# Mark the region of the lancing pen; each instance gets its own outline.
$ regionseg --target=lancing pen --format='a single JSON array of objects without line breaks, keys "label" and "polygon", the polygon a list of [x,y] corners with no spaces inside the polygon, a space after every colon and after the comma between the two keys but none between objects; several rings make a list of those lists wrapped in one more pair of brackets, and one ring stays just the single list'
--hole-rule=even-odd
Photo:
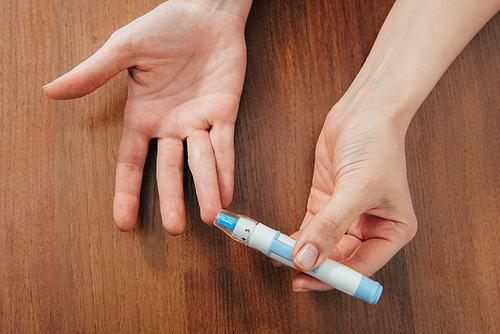
[{"label": "lancing pen", "polygon": [[[215,225],[235,240],[245,245],[255,249],[263,253],[267,256],[295,269],[292,258],[292,251],[296,241],[288,236],[268,227],[263,224],[242,215],[236,214],[225,210],[221,210],[215,219]],[[323,264],[311,271],[307,272],[307,274],[320,280],[334,288],[372,304],[376,304],[380,297],[383,289],[380,284],[366,277],[352,269],[328,258]]]}]

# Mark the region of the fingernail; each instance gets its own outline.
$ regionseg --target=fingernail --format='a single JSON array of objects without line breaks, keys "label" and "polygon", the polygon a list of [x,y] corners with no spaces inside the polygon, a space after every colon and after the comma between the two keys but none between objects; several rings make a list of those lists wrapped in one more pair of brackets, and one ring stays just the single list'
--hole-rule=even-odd
[{"label": "fingernail", "polygon": [[51,84],[49,83],[47,84],[43,86],[42,85],[42,89],[44,89]]},{"label": "fingernail", "polygon": [[310,290],[304,288],[294,289],[293,288],[291,289],[295,292],[310,292]]},{"label": "fingernail", "polygon": [[317,260],[319,253],[317,249],[314,245],[309,244],[305,244],[299,252],[296,257],[295,260],[300,267],[305,271],[309,271],[313,266]]}]

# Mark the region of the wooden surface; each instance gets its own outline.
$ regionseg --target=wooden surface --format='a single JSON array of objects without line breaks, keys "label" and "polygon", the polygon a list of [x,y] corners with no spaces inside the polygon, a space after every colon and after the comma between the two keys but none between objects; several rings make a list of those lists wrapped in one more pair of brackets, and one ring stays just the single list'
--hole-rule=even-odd
[{"label": "wooden surface", "polygon": [[[113,31],[156,6],[159,1],[77,0],[5,0],[0,2],[0,333],[455,333],[500,333],[500,210],[500,15],[495,16],[451,66],[414,118],[406,138],[409,181],[419,224],[418,236],[373,277],[385,287],[381,300],[375,307],[338,292],[297,294],[291,291],[292,270],[274,268],[263,255],[237,244],[218,231],[200,222],[192,176],[186,172],[185,181],[188,227],[183,235],[174,239],[164,231],[160,219],[155,173],[154,142],[145,168],[139,226],[131,232],[121,233],[112,221],[114,173],[126,96],[126,76],[125,72],[91,95],[74,101],[56,102],[43,97],[41,86],[65,72],[96,51]],[[236,155],[235,196],[231,208],[290,234],[298,228],[304,213],[312,174],[315,143],[327,112],[347,88],[361,66],[392,4],[393,0],[283,1],[261,0],[254,3],[247,26],[248,68],[235,135]]]}]

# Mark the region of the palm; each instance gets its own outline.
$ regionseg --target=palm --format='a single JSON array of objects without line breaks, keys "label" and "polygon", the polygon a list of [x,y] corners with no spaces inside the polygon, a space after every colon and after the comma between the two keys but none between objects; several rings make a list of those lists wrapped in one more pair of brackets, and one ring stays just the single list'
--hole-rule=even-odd
[{"label": "palm", "polygon": [[161,105],[162,109],[157,116],[164,117],[171,113],[190,114],[208,109],[208,106],[234,111],[233,104],[238,101],[244,77],[245,65],[245,45],[242,36],[243,22],[227,22],[238,20],[226,13],[221,13],[217,16],[207,14],[204,8],[198,5],[186,4],[181,5],[169,2],[133,22],[132,26],[126,26],[118,33],[129,40],[130,50],[136,50],[129,68],[130,78],[129,99],[145,105],[154,104]]}]

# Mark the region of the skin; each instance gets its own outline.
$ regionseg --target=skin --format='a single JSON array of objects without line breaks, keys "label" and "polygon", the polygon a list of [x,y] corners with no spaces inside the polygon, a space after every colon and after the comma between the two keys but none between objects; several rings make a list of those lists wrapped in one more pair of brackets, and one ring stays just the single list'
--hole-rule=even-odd
[{"label": "skin", "polygon": [[[234,168],[233,131],[243,84],[246,62],[244,28],[251,1],[179,1],[171,0],[115,32],[98,52],[71,71],[45,87],[45,94],[54,99],[76,98],[92,92],[122,70],[129,70],[129,87],[122,138],[117,162],[114,215],[117,226],[124,231],[132,229],[136,223],[143,168],[150,138],[158,138],[158,184],[163,225],[171,235],[178,235],[186,228],[183,195],[183,142],[187,143],[189,165],[193,175],[203,220],[210,225],[220,208],[228,206],[232,200]],[[404,142],[407,128],[414,114],[451,62],[479,30],[500,8],[500,0],[398,0],[386,20],[367,60],[349,89],[328,114],[317,144],[313,179],[305,217],[299,231],[292,236],[297,240],[293,253],[295,267],[305,272],[317,267],[329,256],[369,277],[391,259],[394,254],[413,238],[417,229],[417,220],[414,213],[407,181]],[[292,283],[294,291],[329,290],[329,286],[305,274],[299,274]]]},{"label": "skin", "polygon": [[[406,131],[414,114],[447,68],[469,41],[500,8],[500,0],[442,0],[438,1],[418,0],[398,0],[389,14],[365,63],[349,89],[328,115],[317,143],[314,174],[306,214],[300,229],[293,237],[297,239],[293,254],[295,266],[305,272],[317,267],[328,257],[340,262],[367,276],[371,276],[393,257],[395,253],[413,238],[417,229],[417,221],[413,210],[407,181],[404,145]],[[291,284],[295,291],[328,290],[332,287],[305,274],[299,274]]]},{"label": "skin", "polygon": [[181,1],[168,1],[115,32],[101,49],[70,72],[52,82],[44,88],[46,95],[53,99],[72,99],[88,94],[101,86],[118,73],[127,69],[129,73],[128,97],[125,110],[124,127],[117,161],[114,206],[114,220],[121,231],[131,230],[136,224],[143,170],[151,138],[158,138],[157,176],[163,225],[171,235],[179,235],[185,228],[185,214],[183,192],[184,140],[187,144],[188,162],[195,182],[202,220],[211,225],[220,208],[229,206],[233,194],[234,162],[233,133],[243,84],[246,65],[246,48],[244,38],[244,29],[250,4],[244,3],[239,7],[221,2],[210,3]]}]

